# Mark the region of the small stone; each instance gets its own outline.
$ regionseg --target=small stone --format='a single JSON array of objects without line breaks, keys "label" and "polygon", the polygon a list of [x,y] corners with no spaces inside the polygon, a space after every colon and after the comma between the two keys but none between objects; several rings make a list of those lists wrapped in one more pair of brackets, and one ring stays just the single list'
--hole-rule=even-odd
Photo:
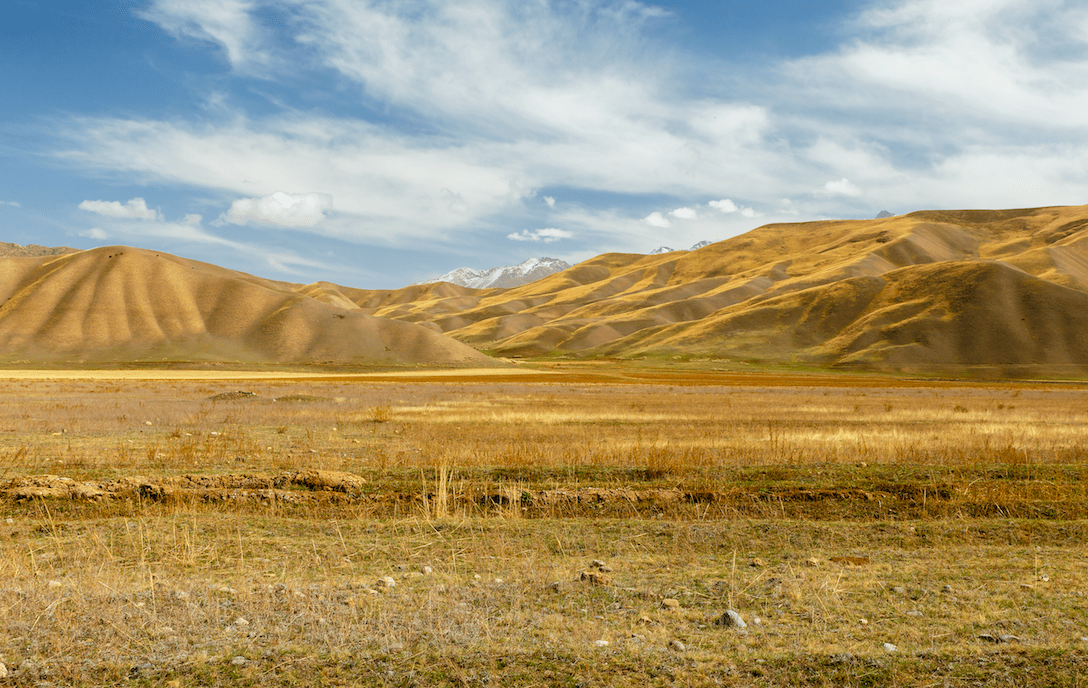
[{"label": "small stone", "polygon": [[497,585],[502,585],[505,581],[501,578],[495,578],[493,582]]},{"label": "small stone", "polygon": [[235,627],[242,628],[248,627],[251,623],[243,617],[237,617],[233,623]]},{"label": "small stone", "polygon": [[428,565],[426,565],[422,567],[422,573],[425,575],[432,575],[434,571],[432,567]]},{"label": "small stone", "polygon": [[952,586],[946,584],[942,587],[941,592],[946,594],[950,594],[954,591],[953,590]]},{"label": "small stone", "polygon": [[673,598],[664,598],[661,604],[662,608],[672,610],[679,610],[680,606],[679,601]]},{"label": "small stone", "polygon": [[553,592],[558,593],[562,591],[563,586],[562,582],[558,581],[554,581],[547,586],[549,590]]},{"label": "small stone", "polygon": [[893,653],[898,652],[898,647],[894,644],[886,642],[881,646],[885,651],[889,653]]},{"label": "small stone", "polygon": [[859,619],[859,624],[863,626],[867,626],[869,623],[868,619],[864,618],[860,618],[862,619]]},{"label": "small stone", "polygon": [[1031,584],[1027,583],[1022,583],[1021,585],[1020,583],[1020,588],[1027,590],[1033,590],[1035,586]]},{"label": "small stone", "polygon": [[715,620],[714,625],[741,630],[746,629],[747,625],[740,614],[734,610],[730,609],[723,613],[719,618]]},{"label": "small stone", "polygon": [[757,626],[762,626],[763,622],[760,616],[754,616],[752,620],[753,624]]},{"label": "small stone", "polygon": [[894,594],[901,595],[908,593],[905,587],[899,586],[895,586],[890,589]]},{"label": "small stone", "polygon": [[648,614],[642,613],[638,619],[636,623],[649,625],[654,623],[654,620]]},{"label": "small stone", "polygon": [[604,639],[600,640],[595,640],[595,645],[600,648],[608,647],[611,643],[607,640],[602,640]]},{"label": "small stone", "polygon": [[682,652],[686,651],[686,646],[680,641],[676,639],[672,639],[669,643],[669,648],[677,652]]},{"label": "small stone", "polygon": [[767,566],[764,560],[758,557],[754,557],[748,564],[752,567],[761,568]]},{"label": "small stone", "polygon": [[843,653],[837,654],[832,657],[832,664],[852,664],[856,662],[856,657],[851,653],[845,652]]},{"label": "small stone", "polygon": [[1038,580],[1041,582],[1049,582],[1050,578],[1047,574],[1043,574],[1038,576]]},{"label": "small stone", "polygon": [[805,565],[811,567],[818,567],[820,564],[819,560],[815,557],[811,557],[805,560]]},{"label": "small stone", "polygon": [[177,600],[187,600],[190,596],[188,592],[179,590],[173,593],[173,597]]},{"label": "small stone", "polygon": [[14,524],[14,519],[9,517],[5,519],[6,524],[10,524],[8,525]]},{"label": "small stone", "polygon": [[389,644],[384,648],[387,653],[397,653],[401,652],[405,649],[405,645],[400,642],[394,642]]},{"label": "small stone", "polygon": [[482,576],[479,574],[474,574],[473,579],[476,580],[482,580]]},{"label": "small stone", "polygon": [[923,615],[922,611],[916,610],[913,610],[906,612],[906,616],[915,617],[922,617]]},{"label": "small stone", "polygon": [[150,421],[145,421],[145,425],[147,426],[151,426],[154,424]]},{"label": "small stone", "polygon": [[423,578],[425,574],[421,572],[415,571],[409,571],[403,574],[403,578],[406,580],[413,581],[419,580]]},{"label": "small stone", "polygon": [[63,587],[63,582],[56,580],[48,580],[48,587],[52,589]]},{"label": "small stone", "polygon": [[7,667],[4,663],[0,662],[0,679],[7,678],[9,675],[9,671]]},{"label": "small stone", "polygon": [[390,576],[385,576],[376,581],[376,586],[380,589],[391,589],[395,587],[396,583],[395,579]]},{"label": "small stone", "polygon": [[1088,643],[1088,636],[1082,636],[1078,639],[1082,642]]},{"label": "small stone", "polygon": [[248,662],[247,658],[243,656],[235,656],[231,661],[231,665],[238,667],[244,667]]}]

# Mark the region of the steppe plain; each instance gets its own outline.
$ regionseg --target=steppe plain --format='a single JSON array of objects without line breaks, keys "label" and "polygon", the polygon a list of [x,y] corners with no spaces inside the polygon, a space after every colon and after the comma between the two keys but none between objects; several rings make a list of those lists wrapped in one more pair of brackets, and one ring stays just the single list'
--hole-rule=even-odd
[{"label": "steppe plain", "polygon": [[[536,364],[530,370],[358,376],[190,371],[10,371],[0,375],[0,655],[13,685],[379,685],[598,685],[1081,685],[1088,674],[1088,524],[1084,427],[1088,417],[1088,389],[1078,383],[917,379],[677,364]],[[730,608],[742,615],[745,630],[715,624]]]},{"label": "steppe plain", "polygon": [[772,225],[693,251],[659,255],[605,254],[521,288],[476,290],[445,284],[365,291],[328,283],[288,284],[131,246],[75,250],[0,245],[0,418],[0,684],[176,686],[254,685],[859,686],[1083,685],[1088,677],[1088,336],[1088,206],[997,211],[928,211],[878,220]]}]

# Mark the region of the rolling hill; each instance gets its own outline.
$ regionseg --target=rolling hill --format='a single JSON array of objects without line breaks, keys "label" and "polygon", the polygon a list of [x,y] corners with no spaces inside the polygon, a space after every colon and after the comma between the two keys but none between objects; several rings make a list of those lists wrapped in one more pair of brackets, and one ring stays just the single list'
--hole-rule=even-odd
[{"label": "rolling hill", "polygon": [[1034,367],[1088,367],[1088,206],[992,211],[927,211],[872,220],[832,221],[769,225],[697,250],[656,255],[605,254],[530,284],[511,289],[473,290],[446,284],[387,291],[329,288],[368,314],[427,325],[478,348],[501,356],[698,357],[903,369],[949,366],[996,366],[1029,372]]},{"label": "rolling hill", "polygon": [[431,328],[368,315],[350,301],[325,292],[318,286],[303,286],[271,281],[207,264],[145,250],[115,246],[58,255],[0,256],[0,361],[102,363],[107,362],[222,361],[252,364],[283,363],[395,366],[490,366],[497,362]]}]

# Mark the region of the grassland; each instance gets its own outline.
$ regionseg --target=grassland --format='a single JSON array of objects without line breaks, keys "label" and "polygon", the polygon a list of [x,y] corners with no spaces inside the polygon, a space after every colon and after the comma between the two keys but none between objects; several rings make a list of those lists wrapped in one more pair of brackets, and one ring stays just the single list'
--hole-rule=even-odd
[{"label": "grassland", "polygon": [[[168,380],[104,374],[0,378],[0,654],[14,685],[564,685],[1083,685],[1088,677],[1088,387],[1073,383],[971,383],[848,376],[659,371],[589,366],[527,375],[374,377],[202,376]],[[743,632],[713,623],[731,608],[749,623]]]}]

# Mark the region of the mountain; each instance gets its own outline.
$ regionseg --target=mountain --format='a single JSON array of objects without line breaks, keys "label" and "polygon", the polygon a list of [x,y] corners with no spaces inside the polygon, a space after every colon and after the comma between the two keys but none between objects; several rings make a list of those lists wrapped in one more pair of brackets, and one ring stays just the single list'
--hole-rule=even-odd
[{"label": "mountain", "polygon": [[25,246],[17,244],[4,242],[0,242],[0,257],[10,256],[25,257],[60,255],[77,252],[79,249],[64,247],[47,247],[33,244]]},{"label": "mountain", "polygon": [[875,219],[882,219],[895,216],[894,214],[886,210],[882,210],[877,214]]},{"label": "mountain", "polygon": [[434,279],[416,283],[417,285],[443,282],[476,289],[499,288],[508,288],[526,284],[571,267],[568,263],[558,259],[543,257],[541,258],[530,258],[516,266],[499,267],[486,270],[476,270],[465,267],[459,268]]},{"label": "mountain", "polygon": [[[649,253],[649,255],[659,255],[684,250],[682,249],[676,249],[665,246],[661,246]],[[711,244],[711,242],[705,240],[697,243],[691,247],[688,251],[694,251]]]},{"label": "mountain", "polygon": [[491,359],[427,326],[369,316],[347,299],[318,285],[296,285],[272,281],[163,253],[113,246],[55,256],[0,257],[0,361],[46,362],[219,361],[250,363],[318,363],[395,366],[415,365],[458,366],[496,365]]},{"label": "mountain", "polygon": [[474,347],[504,356],[659,357],[689,356],[817,365],[928,370],[993,365],[1013,375],[1069,366],[1088,372],[1088,206],[1008,210],[923,211],[875,220],[827,221],[768,225],[697,250],[655,255],[607,253],[533,283],[506,290],[476,291],[451,287],[444,293],[352,291],[349,297],[366,313],[430,325]]}]

